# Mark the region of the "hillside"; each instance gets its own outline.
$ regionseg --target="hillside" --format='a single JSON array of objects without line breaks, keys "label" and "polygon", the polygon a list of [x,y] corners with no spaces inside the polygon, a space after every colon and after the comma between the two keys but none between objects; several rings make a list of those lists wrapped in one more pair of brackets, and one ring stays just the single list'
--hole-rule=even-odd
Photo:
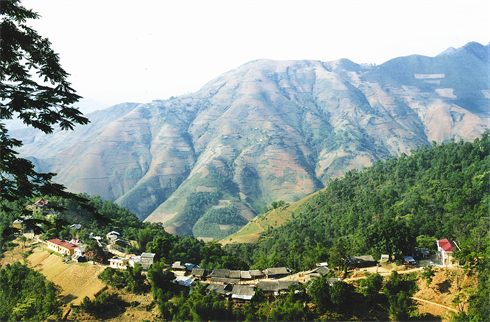
[{"label": "hillside", "polygon": [[59,173],[57,179],[72,191],[98,195],[128,208],[142,220],[164,223],[169,232],[206,238],[221,239],[237,231],[260,212],[263,206],[280,199],[291,203],[325,187],[329,180],[344,175],[348,170],[371,166],[377,160],[385,160],[396,155],[409,154],[419,146],[456,140],[472,140],[480,136],[489,124],[488,106],[490,97],[488,46],[472,43],[435,57],[413,56],[396,58],[378,66],[364,66],[345,59],[331,62],[311,61],[282,61],[260,60],[247,63],[214,79],[197,92],[162,101],[155,101],[144,104],[125,104],[93,113],[91,125],[69,134],[58,132],[50,136],[36,136],[28,142],[29,133],[23,136],[25,145],[22,151],[24,157],[31,156],[41,170]]},{"label": "hillside", "polygon": [[[326,188],[299,204],[292,204],[288,214],[289,220],[282,222],[276,219],[282,210],[278,209],[251,222],[238,233],[223,240],[227,249],[237,257],[248,261],[302,268],[325,258],[327,253],[341,250],[351,255],[372,254],[378,260],[381,254],[408,253],[417,246],[435,250],[437,239],[447,238],[456,241],[467,261],[473,261],[477,253],[484,253],[489,230],[488,213],[489,206],[488,189],[490,185],[490,140],[488,131],[472,142],[456,142],[419,148],[410,155],[402,155],[383,162],[379,161],[372,166],[361,171],[353,170],[347,173],[345,177],[331,181]],[[252,244],[239,244],[245,242],[256,241]],[[259,222],[262,230],[256,228]]]},{"label": "hillside", "polygon": [[32,247],[27,245],[23,250],[21,245],[8,252],[6,252],[0,262],[1,266],[14,263],[16,261],[22,261],[24,251],[32,250],[27,257],[29,266],[43,274],[46,278],[54,283],[63,290],[60,295],[64,304],[68,305],[69,303],[80,304],[85,296],[93,298],[95,294],[106,288],[106,285],[99,280],[98,275],[106,268],[102,266],[95,266],[87,264],[64,264],[61,256],[45,251],[44,246],[37,244],[41,247]]},{"label": "hillside", "polygon": [[293,219],[294,212],[309,199],[317,195],[320,192],[316,192],[296,202],[279,207],[260,214],[253,219],[237,232],[224,238],[219,242],[223,245],[238,243],[253,243],[257,242],[264,232],[271,228],[277,228]]}]

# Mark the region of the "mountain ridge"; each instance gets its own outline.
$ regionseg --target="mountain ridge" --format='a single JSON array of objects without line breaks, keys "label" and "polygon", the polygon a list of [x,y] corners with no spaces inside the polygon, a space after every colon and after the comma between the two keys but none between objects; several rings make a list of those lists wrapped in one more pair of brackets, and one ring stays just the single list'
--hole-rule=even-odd
[{"label": "mountain ridge", "polygon": [[[313,60],[289,61],[258,60],[246,63],[213,79],[196,92],[150,103],[126,105],[117,115],[102,111],[87,135],[69,140],[65,136],[49,137],[50,146],[29,142],[23,149],[24,156],[37,148],[38,154],[31,153],[45,169],[59,173],[58,180],[74,192],[85,192],[113,200],[137,214],[140,219],[163,222],[170,232],[220,239],[236,231],[274,200],[296,201],[324,187],[330,179],[343,175],[347,170],[368,166],[373,162],[411,151],[421,145],[460,139],[471,140],[482,134],[489,124],[488,98],[485,93],[490,93],[488,60],[482,60],[490,45],[470,44],[449,53],[432,57],[414,55],[395,58],[377,66],[360,65],[346,59],[329,62]],[[43,157],[42,147],[58,146],[49,157]]]}]

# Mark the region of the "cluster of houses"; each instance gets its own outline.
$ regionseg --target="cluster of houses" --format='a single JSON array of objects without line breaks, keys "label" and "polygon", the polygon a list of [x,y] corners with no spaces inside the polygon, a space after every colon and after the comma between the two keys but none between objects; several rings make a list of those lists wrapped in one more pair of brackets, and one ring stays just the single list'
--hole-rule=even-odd
[{"label": "cluster of houses", "polygon": [[[301,273],[303,278],[294,280],[289,280],[283,279],[291,274],[291,269],[284,267],[274,267],[263,270],[250,270],[244,271],[240,270],[220,269],[215,269],[209,272],[205,269],[189,263],[182,264],[182,262],[178,261],[172,264],[172,268],[177,276],[175,282],[182,286],[191,287],[197,281],[205,283],[207,292],[220,294],[224,296],[229,297],[233,300],[248,301],[252,299],[257,289],[260,288],[264,295],[277,295],[287,292],[291,285],[308,282],[312,278],[319,276],[326,276],[331,270],[325,265],[320,265],[313,270]],[[340,281],[340,278],[330,278],[329,282],[332,286],[335,281]]]},{"label": "cluster of houses", "polygon": [[[136,263],[140,263],[144,270],[147,270],[153,263],[155,255],[154,253],[143,253],[140,255],[129,254],[123,253],[115,249],[112,249],[111,245],[114,246],[118,240],[120,240],[118,232],[112,231],[105,236],[109,242],[108,247],[101,243],[101,237],[90,234],[89,238],[94,238],[97,242],[99,247],[101,247],[108,258],[109,266],[116,269],[127,269],[127,265],[134,267]],[[51,250],[66,256],[70,256],[73,261],[80,262],[86,262],[87,260],[85,254],[86,246],[79,240],[73,239],[69,241],[62,240],[58,238],[54,238],[46,241],[47,248]]]},{"label": "cluster of houses", "polygon": [[[171,267],[177,277],[173,282],[185,287],[194,286],[196,281],[204,282],[207,287],[207,291],[228,296],[235,300],[250,301],[259,287],[264,294],[277,295],[287,291],[292,284],[297,284],[318,276],[326,276],[330,271],[327,263],[319,263],[315,269],[302,273],[303,277],[301,280],[288,280],[282,279],[291,274],[291,269],[284,267],[274,267],[263,270],[249,270],[245,271],[224,269],[216,269],[210,272],[194,264],[175,261]],[[115,231],[111,231],[105,236],[110,245],[105,245],[100,242],[102,237],[90,234],[89,238],[94,238],[109,256],[109,267],[125,270],[129,266],[134,267],[138,262],[146,272],[154,262],[155,253],[142,253],[141,255],[127,254],[119,250],[117,246],[124,246],[128,243]],[[69,241],[53,238],[45,242],[48,249],[70,257],[74,261],[81,262],[87,260],[85,256],[86,246],[79,240],[73,239]],[[437,261],[444,265],[450,265],[455,262],[452,256],[453,249],[460,249],[455,242],[447,239],[437,240],[438,250],[436,254]],[[352,268],[375,266],[378,262],[370,255],[365,256],[353,256],[348,258],[348,265]],[[33,231],[27,231],[23,221],[34,218],[30,216],[24,216],[14,221],[13,226],[19,229],[27,238]],[[49,202],[45,200],[40,200],[30,206],[34,213],[49,212]],[[419,249],[417,254],[411,254],[418,258],[426,258],[429,253],[428,249]],[[404,256],[403,260],[405,265],[412,265],[416,263],[412,256]],[[388,261],[390,257],[386,255],[382,255],[380,262]],[[328,282],[332,285],[339,278],[330,278]],[[72,224],[71,228],[81,229],[80,224]]]}]

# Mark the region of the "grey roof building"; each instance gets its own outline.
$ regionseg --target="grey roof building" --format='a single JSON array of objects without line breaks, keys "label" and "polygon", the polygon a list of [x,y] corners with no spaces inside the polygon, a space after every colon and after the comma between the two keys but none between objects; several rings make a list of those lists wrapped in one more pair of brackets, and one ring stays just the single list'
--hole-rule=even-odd
[{"label": "grey roof building", "polygon": [[255,293],[254,286],[248,285],[234,285],[232,291],[232,299],[248,301],[252,299]]},{"label": "grey roof building", "polygon": [[208,294],[211,293],[221,294],[222,295],[227,296],[231,295],[232,290],[232,286],[231,285],[223,284],[208,284],[206,291]]},{"label": "grey roof building", "polygon": [[212,277],[219,277],[226,278],[230,277],[230,270],[228,269],[216,269],[209,275]]},{"label": "grey roof building", "polygon": [[277,295],[281,293],[282,292],[287,292],[288,289],[290,285],[295,284],[299,284],[299,281],[295,280],[290,281],[274,280],[262,280],[257,283],[257,287],[261,289],[265,294],[272,294]]},{"label": "grey roof building", "polygon": [[194,278],[195,277],[202,279],[206,274],[206,270],[203,268],[193,268],[191,272],[191,274]]},{"label": "grey roof building", "polygon": [[231,278],[240,279],[241,277],[241,271],[237,270],[230,270],[229,275],[228,277]]},{"label": "grey roof building", "polygon": [[141,264],[144,270],[148,270],[150,268],[154,261],[155,253],[142,253],[141,256]]},{"label": "grey roof building", "polygon": [[263,272],[268,278],[271,277],[280,277],[289,275],[291,271],[289,268],[283,267],[275,267],[273,268],[268,268],[263,271]]}]

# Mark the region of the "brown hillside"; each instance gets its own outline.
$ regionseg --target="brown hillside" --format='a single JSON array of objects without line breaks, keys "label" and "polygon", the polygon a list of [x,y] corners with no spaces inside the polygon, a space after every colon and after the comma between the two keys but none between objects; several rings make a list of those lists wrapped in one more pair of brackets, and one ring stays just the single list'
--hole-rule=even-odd
[{"label": "brown hillside", "polygon": [[[32,254],[27,257],[28,265],[32,268],[41,273],[49,280],[61,288],[61,294],[64,304],[68,305],[69,303],[78,304],[82,301],[85,296],[93,299],[96,294],[105,288],[105,284],[98,280],[98,275],[106,268],[102,266],[96,266],[84,263],[64,263],[61,256],[46,251],[42,243],[31,247],[26,245],[25,251],[32,250]],[[0,262],[2,266],[13,263],[17,261],[23,262],[22,249],[23,247],[19,245],[12,250],[6,253]]]}]

